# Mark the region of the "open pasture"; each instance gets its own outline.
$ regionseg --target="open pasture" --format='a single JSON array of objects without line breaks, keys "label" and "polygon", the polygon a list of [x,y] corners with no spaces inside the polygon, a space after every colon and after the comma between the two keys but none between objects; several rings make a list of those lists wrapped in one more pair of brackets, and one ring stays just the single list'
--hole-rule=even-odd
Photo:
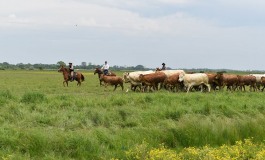
[{"label": "open pasture", "polygon": [[[0,158],[5,159],[109,159],[114,158],[127,159],[126,152],[145,141],[150,147],[159,147],[162,143],[166,147],[179,152],[185,147],[201,147],[208,145],[215,147],[219,147],[224,144],[229,145],[234,145],[236,141],[253,137],[253,143],[262,142],[265,138],[265,92],[237,92],[219,91],[208,93],[194,92],[188,93],[175,93],[162,90],[150,93],[125,92],[130,85],[126,83],[124,92],[119,86],[114,93],[111,85],[105,90],[103,86],[99,86],[98,77],[91,71],[80,71],[85,76],[85,80],[80,87],[76,86],[76,82],[70,82],[68,87],[63,87],[63,74],[56,71],[37,71],[8,70],[0,72],[1,77],[0,90]],[[121,76],[123,72],[114,72]]]}]

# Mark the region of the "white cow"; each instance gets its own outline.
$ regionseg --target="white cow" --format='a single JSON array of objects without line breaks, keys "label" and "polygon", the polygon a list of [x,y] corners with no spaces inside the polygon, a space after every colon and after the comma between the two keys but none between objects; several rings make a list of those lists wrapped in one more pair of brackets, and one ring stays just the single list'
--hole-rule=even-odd
[{"label": "white cow", "polygon": [[161,70],[163,71],[158,71],[156,72],[161,72],[165,73],[167,77],[169,77],[174,74],[179,74],[184,73],[185,75],[185,71],[183,70]]},{"label": "white cow", "polygon": [[123,74],[123,78],[125,83],[131,83],[131,89],[135,91],[137,86],[139,86],[141,89],[142,84],[139,78],[139,77],[141,74],[144,75],[152,73],[154,73],[154,71],[151,70],[147,71],[140,71],[128,72],[130,73],[126,72]]},{"label": "white cow", "polygon": [[256,81],[259,82],[261,82],[261,77],[265,77],[265,74],[248,74],[255,77],[256,77]]},{"label": "white cow", "polygon": [[[199,86],[203,84],[207,86],[209,93],[211,88],[211,87],[209,83],[208,82],[209,80],[207,74],[203,73],[186,74],[181,73],[179,76],[179,81],[181,82],[183,81],[186,88],[187,86],[187,92],[189,92],[190,88],[194,86]],[[201,87],[201,91],[203,91],[203,87]]]}]

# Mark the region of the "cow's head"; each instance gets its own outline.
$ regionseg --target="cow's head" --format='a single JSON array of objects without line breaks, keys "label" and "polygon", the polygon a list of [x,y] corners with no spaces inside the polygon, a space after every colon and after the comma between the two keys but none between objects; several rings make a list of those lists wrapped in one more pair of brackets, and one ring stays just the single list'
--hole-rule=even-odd
[{"label": "cow's head", "polygon": [[127,72],[123,73],[123,81],[126,83],[130,82],[129,75],[129,74],[130,73]]},{"label": "cow's head", "polygon": [[179,76],[178,82],[179,81],[180,82],[184,81],[184,78],[185,74],[184,73],[180,73]]},{"label": "cow's head", "polygon": [[139,80],[142,81],[142,80],[144,76],[145,75],[141,74],[139,76]]}]

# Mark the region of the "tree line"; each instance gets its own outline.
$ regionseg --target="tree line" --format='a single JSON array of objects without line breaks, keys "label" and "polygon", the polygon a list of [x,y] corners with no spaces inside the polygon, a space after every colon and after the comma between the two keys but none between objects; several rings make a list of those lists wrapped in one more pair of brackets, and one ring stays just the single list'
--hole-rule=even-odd
[{"label": "tree line", "polygon": [[[44,64],[38,63],[34,64],[26,63],[28,64],[21,63],[15,64],[11,64],[7,62],[0,63],[0,70],[56,70],[62,65],[66,66],[69,64],[62,61],[59,61],[55,64]],[[187,72],[196,72],[194,73],[203,72],[225,72],[242,74],[247,73],[264,73],[265,71],[263,70],[239,70],[223,69],[219,69],[199,68],[194,68],[190,69],[184,68],[178,68],[184,70]],[[141,71],[146,70],[155,70],[155,68],[151,68],[143,67],[145,66],[138,64],[140,65],[132,66],[117,66],[119,65],[110,66],[110,70],[126,70],[130,71],[141,70]],[[102,66],[103,65],[93,64],[90,62],[88,63],[84,62],[83,62],[79,65],[74,65],[74,68],[77,69],[89,70],[93,70],[96,68],[101,68]],[[168,70],[173,68],[167,67],[167,68]]]},{"label": "tree line", "polygon": [[[50,70],[54,70],[58,69],[61,65],[67,66],[69,64],[62,61],[59,61],[55,64],[44,64],[38,63],[34,64],[26,63],[28,64],[21,63],[15,64],[11,64],[7,62],[0,63],[0,70],[5,70],[9,69],[14,70]],[[110,69],[113,70],[149,70],[153,68],[147,68],[142,65],[130,66],[123,66],[113,65],[115,66],[110,66]],[[91,70],[96,68],[99,67],[99,68],[103,65],[93,64],[90,61],[88,64],[85,62],[83,62],[79,65],[74,65],[74,68],[77,69]]]}]

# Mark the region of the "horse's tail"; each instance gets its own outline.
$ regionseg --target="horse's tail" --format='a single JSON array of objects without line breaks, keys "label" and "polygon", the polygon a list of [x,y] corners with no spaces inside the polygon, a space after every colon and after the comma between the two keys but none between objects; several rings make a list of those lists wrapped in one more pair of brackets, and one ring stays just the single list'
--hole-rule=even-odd
[{"label": "horse's tail", "polygon": [[81,81],[84,81],[85,79],[86,78],[82,75],[84,74],[81,74]]}]

